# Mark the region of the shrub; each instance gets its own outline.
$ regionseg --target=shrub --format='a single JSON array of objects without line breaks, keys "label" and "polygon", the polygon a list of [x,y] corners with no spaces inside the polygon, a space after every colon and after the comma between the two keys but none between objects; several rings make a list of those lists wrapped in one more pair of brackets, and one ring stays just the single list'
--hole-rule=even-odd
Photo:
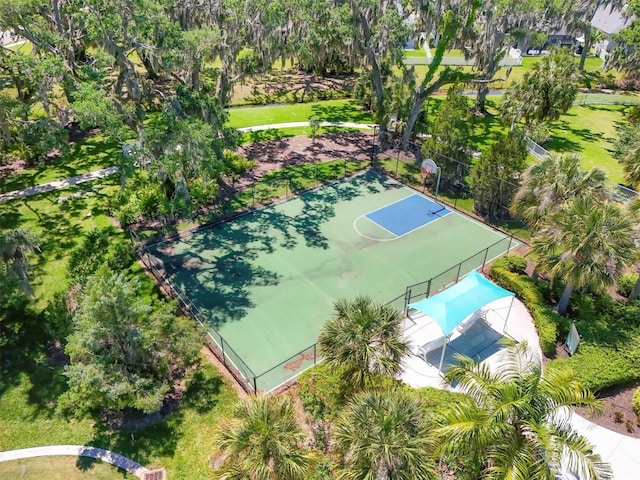
[{"label": "shrub", "polygon": [[640,79],[630,77],[626,77],[615,81],[615,87],[621,90],[632,91],[636,91],[640,90]]},{"label": "shrub", "polygon": [[632,382],[640,377],[640,371],[637,364],[627,350],[622,350],[610,345],[593,345],[582,341],[577,353],[571,358],[556,360],[559,364],[564,364],[572,368],[575,374],[575,378],[591,390],[597,392],[614,386]]},{"label": "shrub", "polygon": [[502,268],[508,271],[513,273],[524,274],[527,265],[527,261],[521,256],[509,253],[495,260],[492,264],[492,268]]},{"label": "shrub", "polygon": [[233,177],[244,174],[253,168],[254,162],[234,152],[229,151],[225,151],[223,161],[226,168],[229,174]]},{"label": "shrub", "polygon": [[513,273],[507,270],[494,262],[490,271],[490,275],[497,284],[508,290],[512,291],[525,303],[531,314],[537,331],[539,336],[540,346],[544,354],[548,357],[555,357],[556,342],[559,334],[558,329],[559,325],[564,330],[568,331],[569,327],[569,321],[555,312],[552,308],[546,305],[545,299],[540,290],[536,281],[526,276]]},{"label": "shrub", "polygon": [[539,145],[542,145],[547,142],[551,139],[551,131],[549,127],[544,124],[539,125],[534,125],[528,132],[528,136],[531,140]]},{"label": "shrub", "polygon": [[68,147],[69,135],[68,130],[59,123],[49,119],[42,118],[28,123],[21,129],[20,139],[26,147],[24,154],[25,158],[29,164],[33,164],[45,160],[48,154],[56,151],[60,154],[64,153]]},{"label": "shrub", "polygon": [[635,392],[632,399],[632,405],[634,412],[640,416],[640,388],[637,388]]},{"label": "shrub", "polygon": [[97,271],[99,266],[106,262],[111,270],[118,271],[126,270],[131,267],[135,260],[135,253],[130,243],[123,238],[113,237],[112,232],[108,229],[99,230],[95,229],[87,234],[81,245],[72,251],[69,260],[69,270],[72,281],[75,283],[83,282],[87,277],[93,274]]},{"label": "shrub", "polygon": [[638,273],[629,274],[625,274],[619,277],[616,283],[616,292],[620,295],[626,298],[629,297],[630,294],[638,280]]},{"label": "shrub", "polygon": [[342,380],[342,371],[329,368],[326,363],[321,363],[305,371],[298,378],[297,382],[298,394],[306,411],[310,413],[313,417],[320,420],[325,419],[333,419],[338,415],[340,410],[346,402],[348,395],[347,387]]}]

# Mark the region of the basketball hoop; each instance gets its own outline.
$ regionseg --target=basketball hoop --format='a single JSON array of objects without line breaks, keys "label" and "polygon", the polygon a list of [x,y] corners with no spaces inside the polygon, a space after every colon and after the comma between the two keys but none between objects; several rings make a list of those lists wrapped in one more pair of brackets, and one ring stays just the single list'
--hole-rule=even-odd
[{"label": "basketball hoop", "polygon": [[436,163],[431,159],[424,159],[421,165],[421,173],[423,181],[423,188],[426,189],[426,178],[431,175],[437,174],[437,178],[436,183],[434,199],[437,201],[438,192],[439,188],[440,180],[440,176],[441,172]]},{"label": "basketball hoop", "polygon": [[423,182],[426,180],[427,176],[437,173],[438,168],[436,164],[433,160],[429,159],[424,159],[421,165],[421,173],[423,181]]}]

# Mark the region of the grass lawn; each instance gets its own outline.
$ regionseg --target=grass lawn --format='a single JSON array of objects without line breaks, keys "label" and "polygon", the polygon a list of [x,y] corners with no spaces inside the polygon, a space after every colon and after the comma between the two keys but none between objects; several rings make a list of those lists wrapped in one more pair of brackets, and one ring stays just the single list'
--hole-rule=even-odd
[{"label": "grass lawn", "polygon": [[[251,132],[242,133],[240,137],[240,143],[243,144],[282,139],[301,135],[310,136],[311,132],[310,127],[296,127],[292,128],[276,128]],[[327,133],[347,133],[357,131],[366,131],[371,132],[371,129],[357,129],[337,127],[320,127],[317,132],[317,136]]]},{"label": "grass lawn", "polygon": [[69,480],[133,480],[137,477],[107,463],[83,457],[57,456],[38,457],[5,462],[0,462],[0,478],[10,479],[37,480],[49,480],[55,478]]},{"label": "grass lawn", "polygon": [[229,109],[229,127],[240,128],[248,126],[307,121],[314,115],[319,117],[324,121],[347,121],[361,123],[372,123],[371,114],[360,109],[356,103],[350,100],[334,100],[330,101],[253,107],[239,107]]},{"label": "grass lawn", "polygon": [[0,178],[0,193],[3,193],[73,176],[114,165],[116,161],[116,156],[120,154],[120,147],[113,143],[108,142],[100,135],[94,135],[72,146],[64,155],[49,162],[43,163],[33,168],[26,169],[8,178]]},{"label": "grass lawn", "polygon": [[584,106],[575,106],[553,124],[551,141],[544,145],[549,151],[562,154],[569,153],[579,153],[582,157],[582,165],[586,170],[597,166],[606,172],[610,181],[620,183],[624,183],[622,167],[612,156],[613,143],[617,137],[616,127],[624,123],[624,116],[630,107],[618,105],[588,105]]},{"label": "grass lawn", "polygon": [[70,252],[80,243],[85,235],[93,229],[112,228],[112,235],[125,235],[120,230],[116,231],[106,214],[106,201],[118,192],[119,187],[117,175],[101,180],[18,200],[0,203],[0,228],[24,228],[33,233],[39,240],[41,249],[40,254],[31,254],[29,258],[32,268],[32,285],[38,307],[44,307],[54,294],[67,288],[67,264]]},{"label": "grass lawn", "polygon": [[[180,409],[169,417],[153,426],[133,432],[120,432],[107,429],[89,419],[71,420],[59,417],[54,412],[57,395],[65,389],[65,381],[59,370],[53,370],[41,362],[27,359],[19,363],[14,363],[11,371],[3,371],[0,387],[0,451],[54,444],[77,444],[105,448],[121,454],[147,467],[165,467],[171,480],[188,480],[211,477],[209,459],[214,447],[211,437],[211,428],[227,413],[237,397],[235,391],[223,381],[213,366],[206,364],[190,376],[185,398]],[[77,478],[57,474],[55,478]],[[13,478],[2,474],[0,462],[0,478]]]}]

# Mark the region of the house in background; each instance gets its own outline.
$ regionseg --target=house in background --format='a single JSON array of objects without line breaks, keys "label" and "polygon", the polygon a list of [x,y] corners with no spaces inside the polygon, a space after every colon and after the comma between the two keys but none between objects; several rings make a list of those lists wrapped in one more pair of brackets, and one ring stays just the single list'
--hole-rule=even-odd
[{"label": "house in background", "polygon": [[615,9],[609,5],[598,7],[591,21],[591,26],[603,32],[607,37],[593,46],[600,57],[604,59],[609,51],[616,47],[616,43],[612,37],[617,33],[628,25],[635,17],[633,16],[625,16],[626,6],[621,9]]}]

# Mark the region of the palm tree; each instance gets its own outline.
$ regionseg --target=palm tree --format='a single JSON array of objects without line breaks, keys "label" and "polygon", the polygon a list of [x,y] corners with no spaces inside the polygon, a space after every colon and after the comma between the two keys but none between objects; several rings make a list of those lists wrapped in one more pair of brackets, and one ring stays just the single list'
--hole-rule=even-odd
[{"label": "palm tree", "polygon": [[36,238],[24,229],[14,229],[7,232],[0,232],[0,256],[6,270],[6,274],[15,278],[20,284],[23,290],[28,294],[32,293],[28,278],[29,265],[26,254],[28,252],[39,251],[39,246]]},{"label": "palm tree", "polygon": [[359,296],[352,300],[339,299],[334,305],[335,315],[323,325],[319,338],[319,348],[327,363],[333,368],[344,369],[346,380],[357,388],[363,387],[367,378],[374,374],[380,374],[393,377],[400,373],[402,358],[409,354],[409,345],[402,337],[401,323],[402,313],[390,305],[375,303],[370,297]]},{"label": "palm tree", "polygon": [[639,123],[634,121],[630,121],[618,129],[618,139],[615,143],[614,157],[622,164],[625,180],[629,184],[636,187],[640,184],[640,134],[638,131]]},{"label": "palm tree", "polygon": [[434,462],[430,454],[433,450],[432,437],[429,433],[427,424],[422,414],[420,403],[407,393],[399,390],[381,392],[364,392],[356,396],[347,406],[335,427],[335,444],[342,460],[336,476],[340,480],[368,479],[373,480],[410,480],[436,478],[434,471]]},{"label": "palm tree", "polygon": [[640,210],[640,197],[636,196],[626,206],[628,214],[634,226],[634,242],[636,246],[636,259],[634,265],[636,271],[639,275],[638,279],[628,297],[629,300],[637,299],[640,294],[640,250],[637,248],[640,243],[640,220],[639,216]]},{"label": "palm tree", "polygon": [[291,399],[283,396],[259,396],[243,400],[237,404],[231,418],[223,420],[215,430],[214,435],[219,451],[216,460],[216,478],[223,480],[305,480],[312,477],[317,461],[317,455],[303,447],[306,435],[297,421],[295,409]]},{"label": "palm tree", "polygon": [[599,292],[613,284],[624,269],[632,264],[635,258],[634,226],[632,221],[619,205],[590,196],[580,195],[545,220],[531,242],[532,252],[539,262],[539,268],[553,275],[554,280],[559,279],[564,281],[566,286],[558,303],[558,312],[562,314],[566,313],[570,297],[574,289],[587,287]]},{"label": "palm tree", "polygon": [[531,166],[525,173],[519,189],[514,198],[511,205],[511,213],[522,219],[534,233],[538,227],[539,223],[569,200],[580,194],[603,197],[605,193],[605,186],[606,174],[596,167],[586,172],[580,168],[581,161],[580,157],[575,155],[567,155],[565,156],[551,156]]},{"label": "palm tree", "polygon": [[584,386],[575,380],[571,370],[559,367],[549,368],[543,373],[540,359],[532,355],[525,342],[505,348],[500,365],[493,372],[485,363],[476,363],[470,358],[459,356],[460,363],[454,366],[447,372],[446,377],[450,382],[457,382],[458,388],[468,396],[451,406],[443,416],[443,423],[437,433],[442,436],[440,453],[458,455],[462,452],[473,452],[482,479],[553,479],[565,464],[582,479],[611,479],[610,466],[602,461],[585,438],[578,434],[571,425],[568,407],[582,405],[596,412],[600,410],[600,403]]}]

